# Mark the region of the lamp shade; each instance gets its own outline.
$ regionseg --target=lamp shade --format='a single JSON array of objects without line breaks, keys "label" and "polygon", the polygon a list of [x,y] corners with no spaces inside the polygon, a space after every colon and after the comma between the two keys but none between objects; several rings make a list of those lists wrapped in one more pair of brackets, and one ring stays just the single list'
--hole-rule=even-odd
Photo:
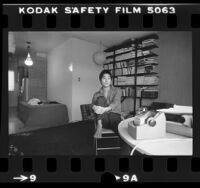
[{"label": "lamp shade", "polygon": [[93,59],[94,63],[96,63],[98,65],[103,65],[104,64],[106,60],[106,56],[104,52],[102,51],[97,51],[99,52],[95,52],[93,55]]}]

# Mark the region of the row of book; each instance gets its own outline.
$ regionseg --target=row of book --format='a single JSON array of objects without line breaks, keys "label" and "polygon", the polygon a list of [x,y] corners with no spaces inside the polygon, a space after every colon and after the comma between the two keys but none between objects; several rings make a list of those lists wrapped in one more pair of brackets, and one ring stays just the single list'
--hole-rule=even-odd
[{"label": "row of book", "polygon": [[105,64],[104,63],[103,68],[107,70],[112,70],[113,68],[113,64]]},{"label": "row of book", "polygon": [[135,52],[130,52],[128,53],[122,54],[115,57],[115,60],[118,61],[125,60],[126,59],[135,58]]},{"label": "row of book", "polygon": [[[137,76],[136,86],[137,85],[158,85],[159,80],[158,76],[151,76],[147,75],[145,76]],[[122,86],[125,85],[135,85],[135,77],[133,76],[127,77],[123,76],[119,76],[116,78],[114,78],[114,85]]]},{"label": "row of book", "polygon": [[[141,42],[143,43],[138,44],[138,46],[139,48],[144,47],[145,47],[157,44],[157,39],[147,39],[143,41]],[[123,48],[121,48],[117,50],[115,50],[115,54],[121,54],[119,53],[129,52],[135,49],[135,44],[133,44],[129,47]],[[110,51],[112,52],[106,52],[106,56],[110,56],[114,55],[114,51]]]},{"label": "row of book", "polygon": [[132,66],[136,65],[135,64],[135,60],[131,60],[129,61],[124,61],[115,63],[115,67],[116,69],[119,68],[124,68]]},{"label": "row of book", "polygon": [[[115,54],[118,54],[128,52],[132,52],[130,51],[134,50],[134,46],[133,48],[132,46],[127,48],[122,48],[115,51]],[[106,57],[111,56],[115,55],[114,54],[114,51],[110,51],[112,52],[105,52],[106,56]]]},{"label": "row of book", "polygon": [[[137,65],[145,65],[158,64],[158,58],[156,57],[151,57],[147,58],[140,59],[137,61]],[[133,58],[132,60],[122,61],[114,63],[114,66],[115,66],[114,68],[119,68],[123,68],[131,66],[135,66],[135,61]],[[113,64],[104,64],[104,68],[107,69],[113,69],[113,68]]]},{"label": "row of book", "polygon": [[[115,61],[123,61],[128,60],[132,58],[135,58],[135,52],[133,52],[129,53],[123,54],[119,56],[116,56]],[[144,56],[148,55],[153,54],[150,50],[145,50],[147,51],[138,51],[137,56],[138,57]],[[112,57],[109,58],[105,60],[107,61],[104,63],[110,63],[114,61],[114,58]]]},{"label": "row of book", "polygon": [[127,88],[123,88],[121,89],[122,93],[122,96],[127,97],[133,97],[135,96],[135,92],[134,92],[136,88],[136,97],[152,98],[157,98],[158,96],[158,91],[159,91],[158,89],[154,89],[146,88],[147,89],[136,87],[138,88],[125,87]]},{"label": "row of book", "polygon": [[105,63],[110,63],[114,61],[114,58],[107,58]]},{"label": "row of book", "polygon": [[142,47],[150,46],[153,45],[157,44],[157,39],[148,39],[143,41],[142,42]]},{"label": "row of book", "polygon": [[115,76],[127,75],[134,74],[135,74],[135,67],[129,67],[127,68],[115,69]]},{"label": "row of book", "polygon": [[122,48],[115,51],[115,54],[121,54],[119,53],[129,52],[133,50],[134,50],[134,44],[133,46],[126,48]]},{"label": "row of book", "polygon": [[[140,47],[145,47],[157,44],[157,39],[150,38],[150,39],[143,40],[143,41],[138,45],[140,49]],[[135,44],[133,44],[129,47],[123,48],[121,48],[115,51],[115,54],[121,54],[119,53],[129,52],[135,49]],[[114,55],[114,51],[110,51],[112,52],[106,52],[106,56],[110,56]]]},{"label": "row of book", "polygon": [[[136,74],[150,73],[157,73],[158,71],[158,70],[157,66],[153,65],[145,65],[147,66],[143,66],[137,67],[137,72]],[[115,76],[126,75],[128,75],[135,74],[135,67],[131,66],[133,67],[122,68],[118,69],[115,69]]]},{"label": "row of book", "polygon": [[149,98],[153,99],[158,98],[158,91],[154,90],[154,91],[149,90],[145,90],[141,93],[141,97],[144,98],[148,98],[151,99]]},{"label": "row of book", "polygon": [[120,89],[122,90],[122,96],[128,96],[126,97],[130,96],[128,97],[132,96],[133,98],[134,94],[134,89],[130,87],[128,87]]},{"label": "row of book", "polygon": [[139,87],[141,88],[136,88],[136,92],[138,97],[151,98],[156,98],[158,97],[158,93],[159,91],[157,87],[158,86],[153,86],[155,87],[141,87],[143,88]]},{"label": "row of book", "polygon": [[[136,52],[134,51],[127,53],[116,56],[115,57],[115,61],[122,61],[127,59],[134,58],[136,57]],[[137,57],[140,57],[143,56],[151,54],[152,52],[149,50],[141,51],[143,50],[138,50],[137,53]],[[107,63],[114,61],[114,57],[110,57],[106,59],[107,61]]]},{"label": "row of book", "polygon": [[[137,72],[136,74],[151,73],[157,73],[158,71],[158,67],[155,65],[144,65],[146,66],[141,66],[137,67]],[[135,68],[134,66],[129,66],[131,67],[117,68],[115,70],[115,76],[130,75],[135,74]],[[104,69],[108,70],[113,71],[112,67],[114,66],[111,64],[107,64],[109,65],[104,66]]]},{"label": "row of book", "polygon": [[154,64],[158,64],[158,59],[156,55],[155,57],[151,57],[147,58],[139,59],[137,63],[138,63],[138,65],[142,64],[140,65]]}]

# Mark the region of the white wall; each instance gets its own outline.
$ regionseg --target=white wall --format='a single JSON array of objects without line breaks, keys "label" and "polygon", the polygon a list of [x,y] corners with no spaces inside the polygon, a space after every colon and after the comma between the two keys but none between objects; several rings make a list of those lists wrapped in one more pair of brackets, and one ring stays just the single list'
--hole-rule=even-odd
[{"label": "white wall", "polygon": [[74,38],[75,39],[72,39],[73,48],[72,52],[73,58],[73,65],[72,88],[72,119],[73,121],[82,119],[80,108],[81,103],[82,104],[86,104],[91,103],[94,92],[98,91],[100,87],[99,79],[98,78],[100,73],[102,69],[102,66],[99,66],[94,63],[92,58],[94,53],[100,49],[98,45]]},{"label": "white wall", "polygon": [[[100,47],[98,45],[81,40],[73,38],[71,38],[50,52],[48,56],[47,81],[47,99],[51,100],[55,100],[62,103],[66,104],[68,108],[69,120],[72,121],[82,120],[80,105],[83,104],[91,103],[92,97],[95,91],[99,90],[100,84],[98,78],[98,76],[103,67],[99,66],[93,63],[92,57],[93,53],[99,50]],[[71,73],[68,68],[72,62],[73,66],[73,72]]]},{"label": "white wall", "polygon": [[68,40],[61,45],[57,47],[48,54],[47,76],[47,99],[50,100],[59,102],[67,105],[68,110],[69,120],[71,120],[72,96],[72,74],[69,70],[68,68],[70,64],[72,58],[71,53],[72,52],[71,45],[71,40]]}]

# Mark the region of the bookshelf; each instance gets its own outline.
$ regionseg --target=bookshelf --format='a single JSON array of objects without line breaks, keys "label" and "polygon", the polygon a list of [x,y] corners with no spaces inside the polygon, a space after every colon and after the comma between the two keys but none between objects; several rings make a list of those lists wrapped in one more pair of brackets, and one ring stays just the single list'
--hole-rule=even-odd
[{"label": "bookshelf", "polygon": [[157,42],[158,38],[159,38],[157,34],[152,34],[144,37],[139,38],[135,39],[129,39],[125,41],[118,45],[113,46],[103,51],[106,53],[106,63],[104,63],[104,69],[110,70],[113,76],[113,86],[122,88],[122,97],[121,102],[128,98],[132,97],[134,101],[133,112],[134,116],[136,112],[136,103],[138,99],[141,107],[142,103],[142,99],[148,99],[150,100],[158,98],[158,86],[159,82],[158,69],[157,70],[158,64],[158,56],[153,50],[158,47]]}]

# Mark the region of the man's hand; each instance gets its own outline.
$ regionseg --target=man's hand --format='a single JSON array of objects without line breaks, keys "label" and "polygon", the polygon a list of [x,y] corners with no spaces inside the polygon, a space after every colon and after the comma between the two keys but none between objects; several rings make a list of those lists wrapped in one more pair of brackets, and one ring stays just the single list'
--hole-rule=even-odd
[{"label": "man's hand", "polygon": [[104,111],[104,107],[98,106],[93,106],[93,109],[96,114],[103,114],[105,110]]},{"label": "man's hand", "polygon": [[93,107],[93,111],[94,110],[96,114],[102,114],[106,112],[111,110],[111,107],[103,107],[94,105]]}]

